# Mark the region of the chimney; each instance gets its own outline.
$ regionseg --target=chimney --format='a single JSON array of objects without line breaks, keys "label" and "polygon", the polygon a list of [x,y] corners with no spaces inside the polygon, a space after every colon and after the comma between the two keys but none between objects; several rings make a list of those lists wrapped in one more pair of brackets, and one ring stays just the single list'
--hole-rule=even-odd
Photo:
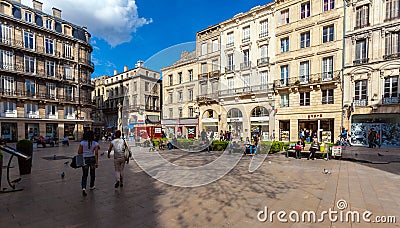
[{"label": "chimney", "polygon": [[117,75],[118,73],[116,69],[114,69],[114,75]]},{"label": "chimney", "polygon": [[32,4],[34,9],[40,11],[42,11],[42,7],[43,3],[36,0],[32,0]]},{"label": "chimney", "polygon": [[128,71],[128,66],[124,66],[124,72]]},{"label": "chimney", "polygon": [[54,7],[52,8],[53,14],[53,16],[57,18],[60,18],[61,20],[61,10],[58,9]]}]

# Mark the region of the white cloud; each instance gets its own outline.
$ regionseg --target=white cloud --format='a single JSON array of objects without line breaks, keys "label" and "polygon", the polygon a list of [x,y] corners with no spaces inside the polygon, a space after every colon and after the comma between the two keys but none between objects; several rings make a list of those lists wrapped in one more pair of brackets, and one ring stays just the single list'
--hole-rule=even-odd
[{"label": "white cloud", "polygon": [[[80,26],[86,26],[89,32],[94,36],[104,40],[114,47],[115,46],[130,41],[132,37],[132,33],[136,32],[136,29],[152,22],[152,20],[139,17],[138,10],[135,0],[38,0],[43,2],[43,11],[49,14],[52,14],[51,7],[56,7],[62,11],[62,19]],[[32,0],[22,0],[22,4],[32,7]]]}]

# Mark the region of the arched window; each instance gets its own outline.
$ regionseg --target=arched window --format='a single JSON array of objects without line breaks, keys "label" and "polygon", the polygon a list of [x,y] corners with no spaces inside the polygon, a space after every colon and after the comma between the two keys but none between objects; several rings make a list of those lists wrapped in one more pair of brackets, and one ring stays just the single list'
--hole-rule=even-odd
[{"label": "arched window", "polygon": [[242,113],[239,109],[235,108],[231,109],[230,109],[227,114],[227,118],[238,118],[242,117]]},{"label": "arched window", "polygon": [[208,109],[210,110],[205,111],[203,115],[203,118],[215,118],[216,116],[213,110],[212,109]]},{"label": "arched window", "polygon": [[269,112],[268,111],[265,107],[259,106],[257,107],[255,107],[252,112],[251,115],[251,117],[258,117],[269,116]]}]

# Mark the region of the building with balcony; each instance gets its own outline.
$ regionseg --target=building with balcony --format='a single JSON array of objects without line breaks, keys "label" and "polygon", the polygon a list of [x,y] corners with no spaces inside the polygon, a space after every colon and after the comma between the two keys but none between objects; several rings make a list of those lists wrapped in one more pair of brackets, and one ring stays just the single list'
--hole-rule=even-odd
[{"label": "building with balcony", "polygon": [[66,21],[61,18],[61,10],[53,8],[53,16],[42,12],[42,3],[34,0],[32,7],[22,5],[20,1],[1,0],[0,5],[0,29],[1,33],[0,46],[0,78],[0,109],[1,137],[11,141],[41,136],[49,136],[57,138],[66,137],[77,139],[81,137],[85,128],[90,128],[92,123],[90,116],[91,111],[94,107],[91,98],[91,93],[94,87],[90,80],[94,67],[91,58],[92,47],[90,43],[90,36],[85,27],[78,26]]},{"label": "building with balcony", "polygon": [[[128,69],[128,65],[124,67],[124,71],[119,73],[114,69],[114,75],[110,76],[106,75],[92,80],[95,86],[95,90],[93,91],[92,95],[97,107],[93,114],[93,118],[95,123],[94,130],[96,134],[102,135],[120,128],[127,135],[133,135],[135,126],[147,123],[154,124],[160,123],[161,104],[161,86],[160,73],[145,67],[143,61],[138,61],[133,69]],[[121,117],[121,122],[118,121],[119,114]]]},{"label": "building with balcony", "polygon": [[274,54],[276,75],[274,85],[276,95],[276,117],[277,125],[275,129],[277,133],[277,139],[284,141],[297,141],[299,137],[299,129],[306,129],[321,141],[326,142],[333,142],[339,136],[342,117],[342,95],[341,80],[343,37],[343,0],[317,0],[303,1],[293,0],[291,1],[276,1],[275,14],[276,21],[274,25],[276,35],[275,44],[278,48]]},{"label": "building with balcony", "polygon": [[271,38],[275,36],[275,32],[273,28],[275,23],[274,12],[274,2],[266,5],[253,7],[249,12],[237,14],[232,18],[220,23],[221,31],[221,76],[218,95],[218,99],[220,103],[220,130],[232,132],[233,138],[241,138],[252,137],[256,132],[260,136],[262,140],[269,140],[274,128],[274,106],[275,106],[273,85],[274,63],[275,44]]},{"label": "building with balcony", "polygon": [[367,135],[370,128],[374,128],[381,135],[380,139],[383,146],[400,146],[400,104],[399,100],[400,94],[400,86],[399,82],[400,68],[400,53],[399,38],[400,13],[399,2],[394,0],[385,0],[381,2],[359,1],[348,1],[346,8],[346,18],[345,23],[346,27],[345,46],[344,95],[345,127],[350,130],[351,136],[351,142],[356,145],[368,145]]},{"label": "building with balcony", "polygon": [[198,80],[199,76],[198,69],[198,65],[196,51],[188,52],[184,51],[181,55],[180,59],[169,66],[162,69],[163,81],[163,116],[161,122],[165,130],[166,136],[172,138],[175,136],[189,138],[197,138],[199,133],[199,117],[199,108],[196,102],[196,97],[198,94],[199,87]]}]

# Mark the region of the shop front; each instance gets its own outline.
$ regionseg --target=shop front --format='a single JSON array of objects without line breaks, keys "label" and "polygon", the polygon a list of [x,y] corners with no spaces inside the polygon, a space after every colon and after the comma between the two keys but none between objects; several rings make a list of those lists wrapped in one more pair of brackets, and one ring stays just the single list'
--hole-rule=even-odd
[{"label": "shop front", "polygon": [[238,109],[234,108],[230,110],[229,110],[227,114],[227,123],[228,129],[232,134],[232,138],[235,139],[240,139],[243,135],[243,119],[242,112]]},{"label": "shop front", "polygon": [[[307,142],[311,142],[313,138],[317,138],[319,142],[329,143],[333,143],[334,141],[334,119],[329,119],[331,118],[325,119],[319,119],[321,114],[317,114],[320,116],[316,117],[313,115],[308,119],[299,119],[298,122],[299,130],[301,129],[305,131],[305,135]],[[300,132],[298,130],[297,135],[300,135]]]},{"label": "shop front", "polygon": [[280,120],[279,123],[279,141],[290,141],[290,120]]},{"label": "shop front", "polygon": [[64,137],[66,137],[71,140],[75,140],[75,129],[76,125],[72,123],[65,123],[64,126]]},{"label": "shop front", "polygon": [[58,135],[58,124],[56,123],[46,123],[46,137],[51,137],[56,138],[60,137]]},{"label": "shop front", "polygon": [[269,114],[268,110],[264,107],[260,106],[257,107],[252,110],[250,120],[251,137],[253,138],[256,134],[259,136],[260,140],[269,140],[269,120],[270,122]]},{"label": "shop front", "polygon": [[373,128],[380,136],[378,141],[379,145],[386,147],[400,147],[400,114],[381,113],[379,114],[366,114],[354,115],[351,117],[350,140],[353,145],[368,146],[368,132]]},{"label": "shop front", "polygon": [[180,130],[183,136],[189,139],[193,139],[197,137],[197,136],[198,118],[184,118],[183,119],[179,119],[179,124],[178,131]]},{"label": "shop front", "polygon": [[2,122],[1,125],[1,138],[6,140],[10,142],[14,142],[18,140],[17,135],[18,137],[17,130],[17,123]]},{"label": "shop front", "polygon": [[25,138],[29,139],[36,138],[39,136],[39,124],[37,123],[26,123],[25,126]]}]

